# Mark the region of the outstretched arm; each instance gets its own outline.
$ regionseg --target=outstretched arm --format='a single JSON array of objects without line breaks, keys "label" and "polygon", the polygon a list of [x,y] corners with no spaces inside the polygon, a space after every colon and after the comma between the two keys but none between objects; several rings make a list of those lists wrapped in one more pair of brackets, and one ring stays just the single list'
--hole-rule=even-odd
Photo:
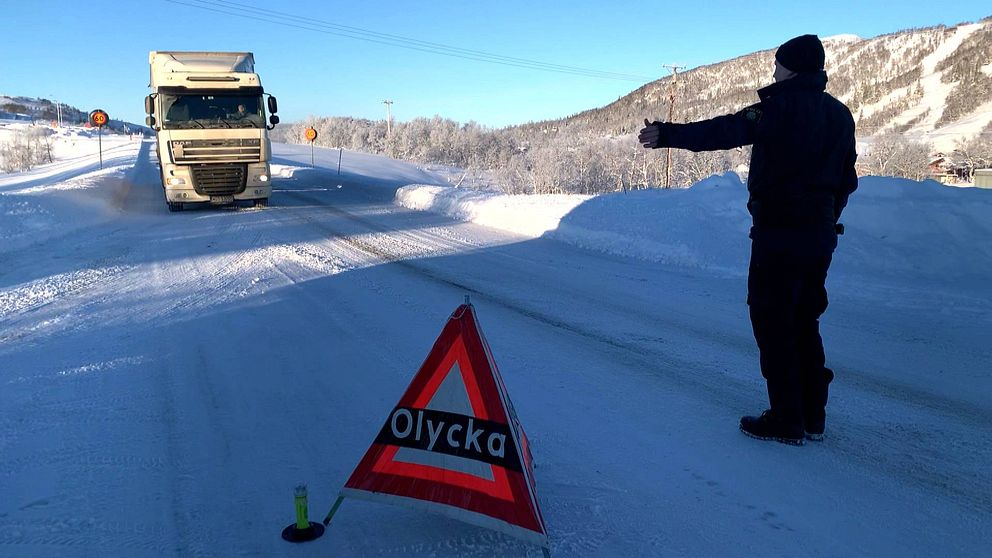
[{"label": "outstretched arm", "polygon": [[645,118],[645,127],[640,131],[639,142],[646,148],[672,147],[700,151],[724,150],[754,143],[762,113],[759,105],[753,105],[737,113],[686,124],[656,122],[650,123]]}]

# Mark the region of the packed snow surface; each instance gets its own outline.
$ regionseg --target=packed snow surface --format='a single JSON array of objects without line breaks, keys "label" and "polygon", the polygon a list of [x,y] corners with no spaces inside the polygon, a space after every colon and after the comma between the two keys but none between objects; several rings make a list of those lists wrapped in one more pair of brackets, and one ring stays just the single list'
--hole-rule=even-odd
[{"label": "packed snow surface", "polygon": [[0,556],[541,556],[540,550],[493,532],[409,509],[346,499],[323,538],[297,547],[281,540],[279,532],[293,521],[293,486],[309,485],[311,519],[322,518],[420,365],[451,311],[469,294],[534,452],[538,493],[554,556],[971,556],[986,555],[992,531],[992,349],[987,336],[992,327],[992,192],[885,178],[863,178],[844,215],[846,225],[828,282],[832,305],[821,321],[829,366],[835,370],[825,441],[798,448],[746,438],[736,430],[740,415],[761,412],[767,403],[744,303],[748,252],[746,190],[735,174],[713,177],[686,189],[595,196],[500,196],[446,186],[444,178],[410,164],[346,151],[337,174],[337,151],[319,150],[312,169],[308,147],[276,145],[272,205],[264,210],[207,207],[171,214],[163,201],[150,142],[120,140],[99,170],[95,152],[83,150],[30,172],[0,175]]}]

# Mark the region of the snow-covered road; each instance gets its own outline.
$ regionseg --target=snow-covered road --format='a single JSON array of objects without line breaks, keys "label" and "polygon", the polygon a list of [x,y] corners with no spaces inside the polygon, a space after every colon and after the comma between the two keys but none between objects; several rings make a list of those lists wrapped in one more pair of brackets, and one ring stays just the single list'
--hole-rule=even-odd
[{"label": "snow-covered road", "polygon": [[798,448],[747,439],[736,430],[738,417],[765,409],[765,396],[746,313],[743,278],[598,253],[548,238],[525,237],[393,204],[396,188],[439,180],[414,166],[348,151],[342,177],[336,176],[337,151],[318,150],[317,169],[308,168],[310,148],[278,145],[272,203],[266,210],[203,208],[171,215],[164,206],[149,143],[119,146],[108,170],[96,171],[85,156],[42,179],[31,173],[0,178],[0,205],[13,239],[0,253],[0,556],[540,556],[539,550],[482,529],[409,510],[347,500],[322,540],[292,547],[278,536],[293,519],[292,487],[309,484],[312,517],[322,517],[416,371],[451,311],[470,294],[534,451],[538,493],[555,556],[889,556],[982,555],[992,537],[992,418],[988,299],[925,291],[900,282],[864,284],[853,277],[832,278],[831,307],[822,325],[829,361],[835,372],[826,442]]}]

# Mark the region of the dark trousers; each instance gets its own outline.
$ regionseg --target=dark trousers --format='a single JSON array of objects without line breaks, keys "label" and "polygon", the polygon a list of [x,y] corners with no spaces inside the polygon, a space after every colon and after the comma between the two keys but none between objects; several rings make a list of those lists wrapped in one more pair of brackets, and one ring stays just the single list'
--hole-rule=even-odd
[{"label": "dark trousers", "polygon": [[819,331],[819,318],[829,305],[824,282],[838,238],[832,230],[810,230],[754,227],[751,232],[752,248],[748,281],[748,301],[752,326],[760,355],[760,367],[767,384],[770,407],[774,415],[785,423],[796,427],[823,428],[829,384],[833,378],[833,372],[825,366],[825,355]]}]

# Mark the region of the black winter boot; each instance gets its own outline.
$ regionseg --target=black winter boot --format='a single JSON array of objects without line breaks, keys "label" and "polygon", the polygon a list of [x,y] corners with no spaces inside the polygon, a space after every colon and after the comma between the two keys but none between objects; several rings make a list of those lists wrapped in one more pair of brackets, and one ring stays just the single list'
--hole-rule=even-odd
[{"label": "black winter boot", "polygon": [[759,416],[743,416],[740,421],[740,429],[744,434],[757,439],[770,440],[792,445],[804,445],[804,431],[802,426],[787,424],[778,419],[771,410],[766,410]]},{"label": "black winter boot", "polygon": [[808,421],[805,426],[805,439],[813,441],[823,441],[824,438],[825,422]]}]

